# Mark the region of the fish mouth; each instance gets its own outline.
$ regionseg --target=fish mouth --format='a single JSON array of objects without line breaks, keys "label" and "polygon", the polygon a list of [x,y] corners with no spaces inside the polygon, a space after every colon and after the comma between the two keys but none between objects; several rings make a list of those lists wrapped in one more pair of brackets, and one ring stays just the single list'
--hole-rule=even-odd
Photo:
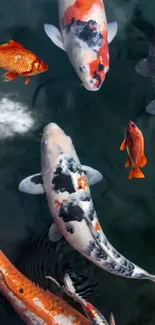
[{"label": "fish mouth", "polygon": [[127,129],[131,129],[132,127],[136,127],[135,123],[133,121],[129,120],[127,125]]},{"label": "fish mouth", "polygon": [[136,126],[134,122],[130,120],[129,120],[127,125],[125,131],[126,136],[130,136],[133,132],[133,128],[137,127]]},{"label": "fish mouth", "polygon": [[43,134],[47,134],[46,135],[51,133],[55,131],[60,131],[61,129],[56,123],[52,122],[48,124],[44,127]]},{"label": "fish mouth", "polygon": [[89,91],[97,91],[101,88],[100,87],[96,88],[90,88],[87,86],[83,84],[81,85],[85,86],[83,87]]},{"label": "fish mouth", "polygon": [[127,124],[126,129],[127,130],[129,131],[131,127],[132,121],[130,119]]},{"label": "fish mouth", "polygon": [[130,120],[129,119],[127,126],[130,126],[133,122]]}]

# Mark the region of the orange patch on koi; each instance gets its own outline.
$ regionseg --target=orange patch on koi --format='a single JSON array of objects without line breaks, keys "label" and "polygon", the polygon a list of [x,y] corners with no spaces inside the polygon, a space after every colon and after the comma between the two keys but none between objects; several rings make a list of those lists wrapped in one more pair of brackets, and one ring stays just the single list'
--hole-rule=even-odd
[{"label": "orange patch on koi", "polygon": [[96,222],[95,227],[94,227],[96,231],[100,231],[101,227],[100,229],[100,225],[99,222]]},{"label": "orange patch on koi", "polygon": [[68,201],[64,199],[64,201],[63,199],[60,203],[58,200],[55,200],[55,204],[57,208],[60,208],[62,203],[64,203]]},{"label": "orange patch on koi", "polygon": [[58,200],[55,200],[55,204],[58,209],[61,205],[61,201],[60,203]]},{"label": "orange patch on koi", "polygon": [[[103,44],[99,51],[98,58],[90,63],[89,65],[90,71],[90,75],[93,77],[91,78],[95,77],[95,74],[99,75],[100,78],[102,82],[104,81],[106,73],[104,72],[104,68],[103,69],[102,71],[99,71],[98,66],[99,68],[99,64],[103,64],[104,61],[104,66],[105,67],[109,66],[109,53],[107,41],[107,33],[104,33],[103,42]],[[95,88],[99,86],[100,86],[100,81],[98,80],[97,79],[94,85],[94,89]]]},{"label": "orange patch on koi", "polygon": [[83,189],[84,191],[88,186],[87,181],[85,177],[82,176],[77,179],[78,185],[77,190]]},{"label": "orange patch on koi", "polygon": [[102,0],[86,0],[88,1],[80,0],[76,0],[75,3],[67,8],[64,14],[64,16],[62,20],[62,24],[69,24],[73,18],[76,20],[82,20],[85,15],[89,12],[93,5],[97,5],[104,8],[104,6]]}]

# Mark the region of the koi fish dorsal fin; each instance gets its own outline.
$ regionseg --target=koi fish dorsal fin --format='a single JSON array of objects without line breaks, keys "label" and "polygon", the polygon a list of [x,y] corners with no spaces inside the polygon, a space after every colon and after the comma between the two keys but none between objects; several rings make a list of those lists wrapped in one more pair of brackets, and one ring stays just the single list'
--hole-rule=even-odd
[{"label": "koi fish dorsal fin", "polygon": [[10,39],[9,42],[10,43],[7,43],[0,45],[0,50],[1,48],[3,49],[6,48],[4,49],[13,48],[11,47],[16,48],[23,48],[23,46],[19,43],[15,41]]}]

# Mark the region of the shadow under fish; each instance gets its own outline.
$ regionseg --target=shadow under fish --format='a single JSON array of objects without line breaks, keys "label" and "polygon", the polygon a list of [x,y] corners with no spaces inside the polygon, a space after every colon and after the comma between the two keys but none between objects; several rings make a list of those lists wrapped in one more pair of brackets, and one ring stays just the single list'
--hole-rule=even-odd
[{"label": "shadow under fish", "polygon": [[17,264],[18,269],[34,282],[37,282],[40,286],[53,292],[56,292],[53,283],[45,278],[47,274],[53,277],[61,284],[63,283],[63,280],[66,273],[69,274],[74,284],[77,293],[81,296],[87,299],[90,299],[94,297],[99,296],[100,292],[100,279],[102,270],[98,268],[83,256],[71,247],[63,237],[60,241],[54,242],[50,242],[48,235],[48,230],[41,235],[42,236],[37,236],[29,240],[29,241],[23,249],[16,264]]}]

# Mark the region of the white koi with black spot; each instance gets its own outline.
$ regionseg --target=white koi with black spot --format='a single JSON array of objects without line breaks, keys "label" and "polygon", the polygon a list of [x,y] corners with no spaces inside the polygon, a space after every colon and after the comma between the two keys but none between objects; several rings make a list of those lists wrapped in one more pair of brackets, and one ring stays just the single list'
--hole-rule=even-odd
[{"label": "white koi with black spot", "polygon": [[92,185],[102,179],[101,173],[86,166],[82,166],[77,155],[71,139],[65,133],[56,123],[49,123],[44,129],[41,144],[41,174],[37,174],[30,176],[21,182],[19,186],[19,190],[25,192],[33,194],[46,194],[49,207],[54,220],[49,232],[49,237],[51,241],[57,241],[63,236],[73,248],[79,252],[98,266],[109,272],[119,276],[137,279],[147,279],[155,282],[155,276],[148,273],[127,259],[115,250],[106,237],[101,228],[93,203],[89,186],[89,182]]}]

